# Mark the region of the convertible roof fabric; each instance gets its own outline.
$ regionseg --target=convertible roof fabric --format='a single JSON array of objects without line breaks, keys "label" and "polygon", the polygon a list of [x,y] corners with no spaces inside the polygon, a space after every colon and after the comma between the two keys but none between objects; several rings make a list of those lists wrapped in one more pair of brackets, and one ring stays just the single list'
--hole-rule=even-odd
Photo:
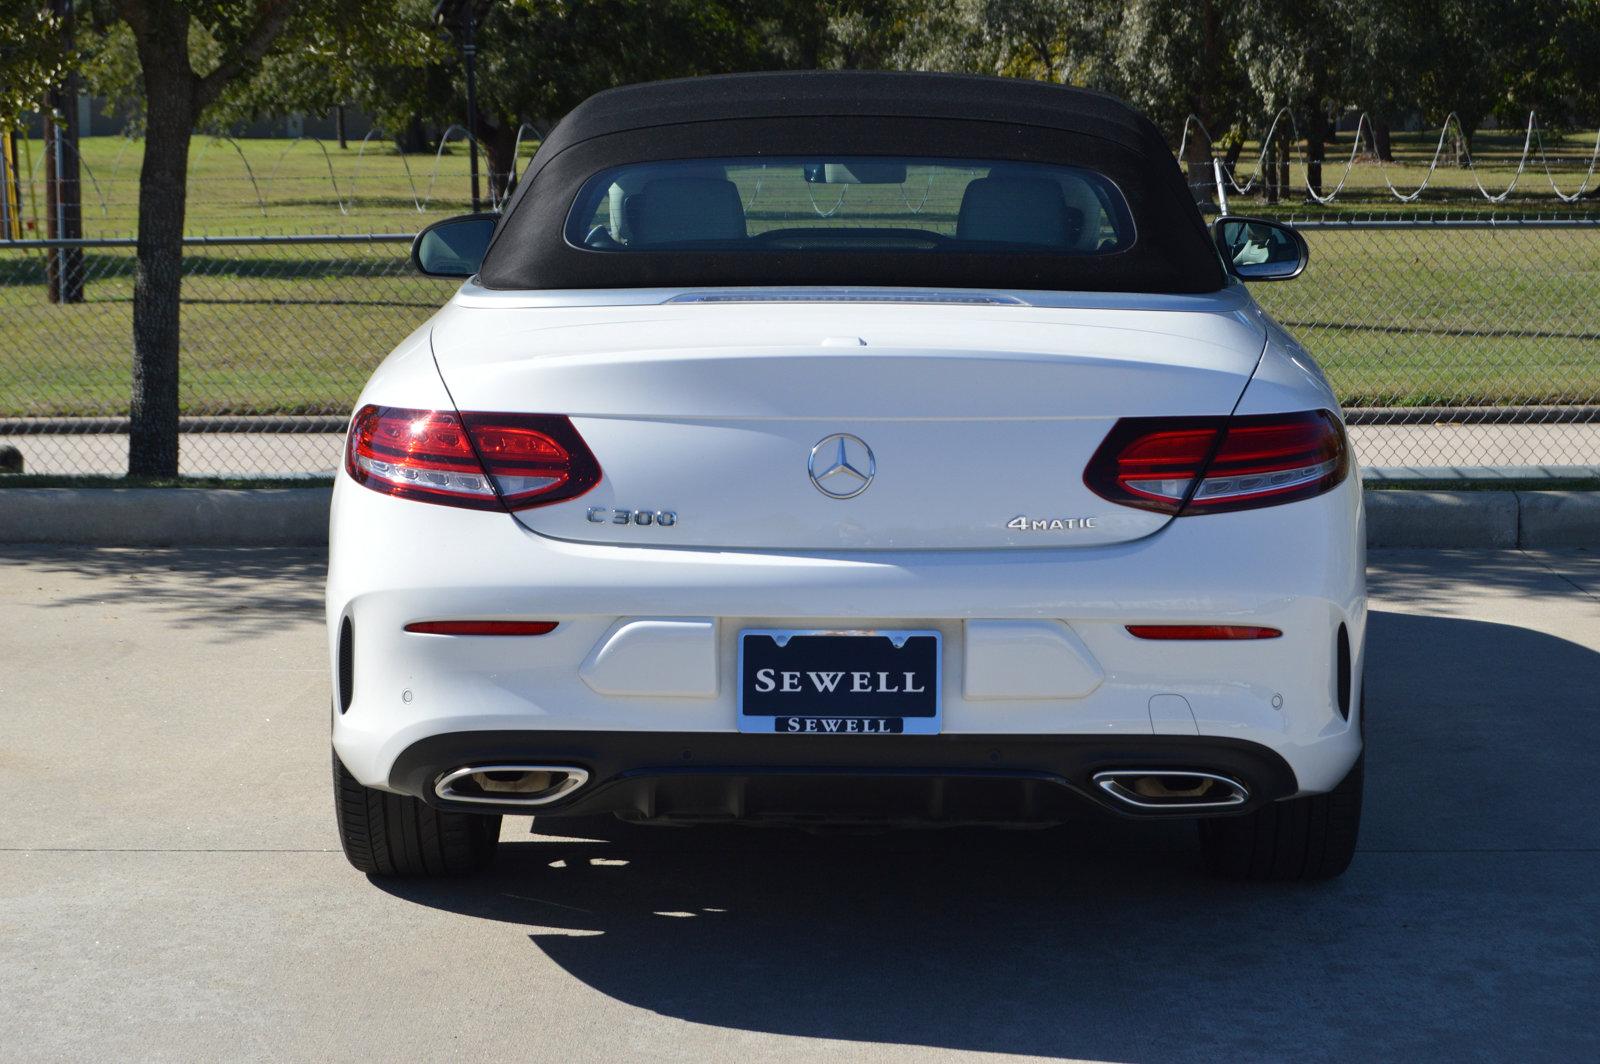
[{"label": "convertible roof fabric", "polygon": [[[1225,283],[1222,265],[1171,151],[1154,125],[1127,105],[1106,94],[1023,80],[943,74],[824,71],[730,75],[650,83],[601,92],[572,110],[540,145],[498,226],[478,279],[492,289],[827,285],[901,286],[1192,293],[1215,291]],[[1028,162],[1078,166],[1102,173],[1120,186],[1133,216],[1137,238],[1128,249],[1089,257],[1052,252],[712,249],[611,252],[573,247],[564,236],[566,218],[584,181],[603,170],[632,163],[680,159],[777,156],[879,155]]]}]

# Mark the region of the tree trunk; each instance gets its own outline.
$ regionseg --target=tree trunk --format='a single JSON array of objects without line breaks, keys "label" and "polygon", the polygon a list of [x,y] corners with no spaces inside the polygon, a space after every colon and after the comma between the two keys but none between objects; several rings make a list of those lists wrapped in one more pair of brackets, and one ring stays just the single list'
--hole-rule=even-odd
[{"label": "tree trunk", "polygon": [[1459,168],[1466,168],[1471,167],[1470,138],[1476,129],[1476,119],[1469,125],[1458,116],[1455,133],[1452,143],[1455,160],[1455,165]]},{"label": "tree trunk", "polygon": [[1214,108],[1218,95],[1216,81],[1222,62],[1219,47],[1219,17],[1213,0],[1202,0],[1200,5],[1202,76],[1196,83],[1189,100],[1193,114],[1206,129],[1207,142],[1201,143],[1200,136],[1191,136],[1187,142],[1185,163],[1192,196],[1197,201],[1209,202],[1215,194],[1215,175],[1212,163],[1215,147],[1209,140],[1211,130],[1219,120]]},{"label": "tree trunk", "polygon": [[483,122],[480,118],[477,140],[485,153],[488,171],[489,202],[493,204],[502,204],[515,184],[516,153],[516,125],[509,121],[494,126]]},{"label": "tree trunk", "polygon": [[132,31],[139,57],[146,112],[145,146],[140,175],[136,267],[133,296],[133,354],[128,471],[131,477],[175,477],[179,468],[179,330],[188,153],[196,118],[230,81],[251,75],[298,6],[291,0],[259,0],[243,35],[205,76],[196,75],[189,55],[190,5],[174,0],[118,0],[114,8]]},{"label": "tree trunk", "polygon": [[420,154],[432,152],[435,148],[427,134],[420,116],[412,115],[403,129],[395,138],[397,150],[402,154]]},{"label": "tree trunk", "polygon": [[1277,150],[1278,184],[1281,196],[1286,198],[1290,193],[1290,150],[1292,143],[1291,135],[1286,131],[1280,135],[1280,142]]},{"label": "tree trunk", "polygon": [[1374,150],[1377,158],[1381,161],[1387,163],[1393,162],[1392,136],[1390,124],[1385,119],[1377,119],[1370,122]]},{"label": "tree trunk", "polygon": [[173,477],[178,474],[179,414],[179,327],[188,154],[195,118],[191,77],[165,75],[146,61],[147,124],[145,148],[140,178],[136,271],[133,296],[134,358],[130,412],[129,475],[136,477]]},{"label": "tree trunk", "polygon": [[1314,107],[1309,111],[1305,140],[1307,159],[1307,177],[1308,187],[1318,195],[1322,195],[1323,164],[1325,157],[1325,146],[1331,130],[1331,123],[1320,107]]},{"label": "tree trunk", "polygon": [[1186,141],[1184,162],[1192,198],[1198,202],[1208,202],[1213,198],[1215,179],[1211,163],[1212,155],[1210,144],[1202,142],[1202,138],[1197,131]]}]

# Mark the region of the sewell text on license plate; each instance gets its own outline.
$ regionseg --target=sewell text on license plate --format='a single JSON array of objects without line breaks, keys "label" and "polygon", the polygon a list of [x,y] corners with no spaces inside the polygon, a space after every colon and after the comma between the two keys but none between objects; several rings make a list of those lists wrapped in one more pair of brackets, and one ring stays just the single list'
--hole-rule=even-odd
[{"label": "sewell text on license plate", "polygon": [[787,734],[937,734],[941,724],[940,684],[941,634],[935,630],[860,631],[751,629],[740,632],[739,660],[739,731]]}]

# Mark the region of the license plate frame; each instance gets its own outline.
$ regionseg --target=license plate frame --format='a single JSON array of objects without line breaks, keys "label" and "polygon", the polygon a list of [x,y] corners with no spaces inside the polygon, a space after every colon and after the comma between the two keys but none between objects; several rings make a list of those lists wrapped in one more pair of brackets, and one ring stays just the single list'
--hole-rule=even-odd
[{"label": "license plate frame", "polygon": [[[936,629],[813,629],[753,628],[738,632],[737,701],[738,730],[745,734],[939,734],[942,729],[943,634]],[[780,693],[778,674],[765,679],[749,674],[782,659],[795,666],[800,690]],[[839,669],[836,664],[819,664],[831,655],[859,666],[862,658],[877,659],[873,669]],[[871,691],[849,691],[861,672],[869,676]],[[780,697],[786,702],[792,697],[794,710],[774,711]],[[822,692],[828,674],[838,674],[833,686]],[[751,639],[771,640],[751,653]],[[760,690],[759,682],[772,683],[772,689]],[[902,709],[898,713],[881,711],[885,707]],[[813,672],[823,676],[821,684],[813,678]]]}]

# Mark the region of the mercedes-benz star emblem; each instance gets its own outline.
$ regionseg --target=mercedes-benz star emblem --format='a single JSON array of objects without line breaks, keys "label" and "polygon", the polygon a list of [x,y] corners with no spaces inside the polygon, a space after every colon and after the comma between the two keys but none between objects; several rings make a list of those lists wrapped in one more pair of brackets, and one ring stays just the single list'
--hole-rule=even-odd
[{"label": "mercedes-benz star emblem", "polygon": [[834,499],[848,499],[859,495],[867,489],[875,475],[875,457],[870,447],[854,435],[841,433],[827,436],[811,449],[808,465],[810,478],[817,489],[824,494]]}]

